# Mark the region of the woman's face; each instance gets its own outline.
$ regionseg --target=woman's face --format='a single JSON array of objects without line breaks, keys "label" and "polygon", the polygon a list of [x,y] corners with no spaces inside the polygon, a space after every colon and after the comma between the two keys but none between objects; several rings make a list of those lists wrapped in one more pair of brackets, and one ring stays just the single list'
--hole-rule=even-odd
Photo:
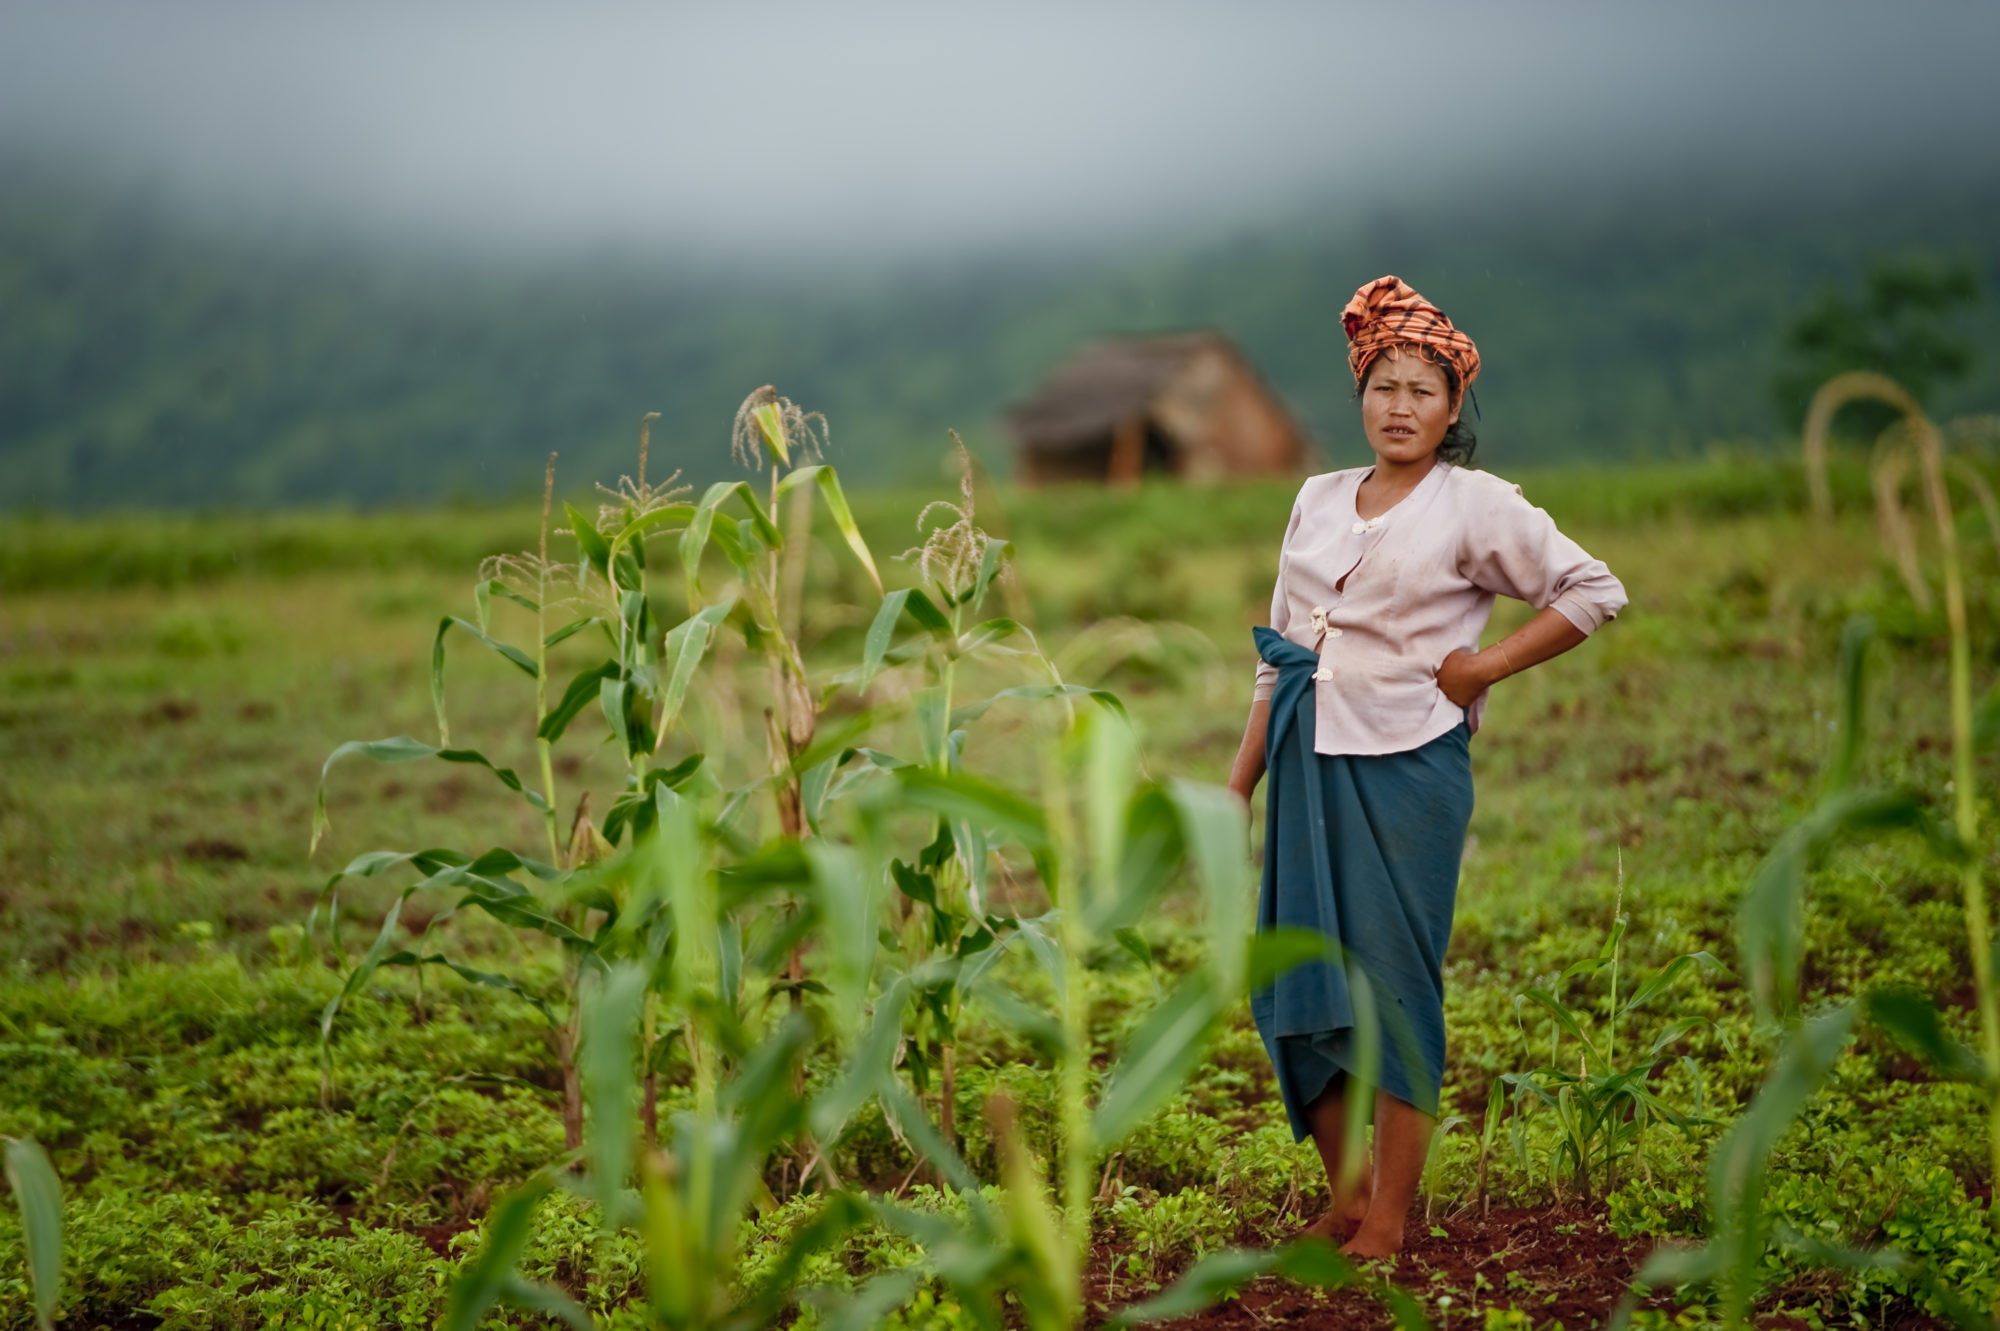
[{"label": "woman's face", "polygon": [[1419,462],[1435,453],[1450,426],[1459,419],[1459,410],[1451,399],[1445,374],[1439,366],[1414,353],[1402,353],[1392,347],[1371,363],[1361,396],[1364,431],[1372,449],[1382,461],[1400,464]]}]

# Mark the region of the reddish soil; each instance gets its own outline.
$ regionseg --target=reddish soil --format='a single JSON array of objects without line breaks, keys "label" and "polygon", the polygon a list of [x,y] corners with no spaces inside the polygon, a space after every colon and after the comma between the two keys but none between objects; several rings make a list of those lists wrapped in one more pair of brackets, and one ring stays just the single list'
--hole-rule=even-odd
[{"label": "reddish soil", "polygon": [[[1648,1240],[1621,1240],[1611,1233],[1601,1212],[1583,1209],[1530,1210],[1497,1208],[1483,1218],[1473,1211],[1424,1223],[1420,1210],[1412,1212],[1407,1249],[1384,1274],[1419,1300],[1434,1325],[1481,1325],[1487,1306],[1520,1308],[1540,1327],[1556,1321],[1571,1329],[1605,1324],[1652,1246]],[[1303,1328],[1374,1328],[1394,1325],[1382,1304],[1362,1289],[1323,1293],[1275,1277],[1254,1283],[1233,1299],[1197,1316],[1160,1325],[1192,1329],[1281,1326]],[[1118,1288],[1113,1307],[1136,1301],[1137,1293]],[[1448,1295],[1453,1302],[1441,1310],[1436,1299]]]},{"label": "reddish soil", "polygon": [[[1578,1207],[1536,1210],[1497,1208],[1483,1218],[1473,1211],[1424,1223],[1420,1209],[1412,1209],[1407,1247],[1394,1264],[1374,1268],[1414,1297],[1435,1328],[1482,1327],[1487,1308],[1519,1308],[1539,1328],[1561,1327],[1574,1331],[1604,1326],[1627,1293],[1632,1278],[1655,1244],[1649,1239],[1622,1240],[1610,1231],[1601,1210]],[[1278,1277],[1246,1286],[1237,1296],[1193,1317],[1154,1325],[1188,1331],[1228,1328],[1374,1329],[1394,1326],[1390,1312],[1365,1288],[1324,1293]],[[1107,1287],[1106,1276],[1123,1253],[1102,1251],[1091,1281],[1094,1326],[1114,1312],[1147,1296],[1124,1281]],[[1948,1324],[1897,1298],[1881,1310],[1886,1331],[1947,1331]],[[1757,1325],[1786,1331],[1805,1331],[1808,1322],[1767,1310],[1757,1316]],[[1810,1289],[1774,1290],[1773,1302],[1794,1307],[1815,1301]],[[1640,1307],[1674,1309],[1672,1298],[1657,1295],[1639,1302]]]}]

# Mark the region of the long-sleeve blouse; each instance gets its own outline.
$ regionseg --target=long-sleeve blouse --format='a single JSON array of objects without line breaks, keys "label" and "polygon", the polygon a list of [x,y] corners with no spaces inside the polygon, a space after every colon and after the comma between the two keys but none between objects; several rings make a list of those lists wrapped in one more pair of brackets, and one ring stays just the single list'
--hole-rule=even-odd
[{"label": "long-sleeve blouse", "polygon": [[[1314,678],[1317,753],[1371,755],[1408,751],[1439,737],[1464,720],[1476,731],[1484,711],[1485,694],[1463,710],[1444,695],[1435,678],[1438,667],[1455,648],[1476,651],[1497,594],[1521,599],[1539,610],[1553,606],[1587,636],[1628,604],[1623,586],[1605,565],[1559,531],[1547,512],[1528,503],[1518,486],[1485,472],[1439,463],[1398,504],[1371,520],[1358,516],[1356,492],[1372,468],[1345,469],[1308,478],[1300,491],[1285,532],[1269,623],[1286,638],[1317,652],[1320,663]],[[1277,670],[1260,661],[1253,697],[1267,700],[1275,684]]]}]

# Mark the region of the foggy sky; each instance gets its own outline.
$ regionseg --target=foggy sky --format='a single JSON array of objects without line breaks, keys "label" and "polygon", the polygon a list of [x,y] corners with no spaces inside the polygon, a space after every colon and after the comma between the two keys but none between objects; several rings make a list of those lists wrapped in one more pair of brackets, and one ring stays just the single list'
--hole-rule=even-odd
[{"label": "foggy sky", "polygon": [[474,244],[651,245],[739,252],[901,254],[1215,224],[1311,205],[1333,214],[1443,199],[1514,183],[1575,190],[1599,182],[1673,178],[1835,179],[1921,164],[1991,171],[2000,6],[1982,3],[1373,4],[1135,3],[613,5],[386,4],[0,3],[0,149],[80,164],[218,213],[312,219]]}]

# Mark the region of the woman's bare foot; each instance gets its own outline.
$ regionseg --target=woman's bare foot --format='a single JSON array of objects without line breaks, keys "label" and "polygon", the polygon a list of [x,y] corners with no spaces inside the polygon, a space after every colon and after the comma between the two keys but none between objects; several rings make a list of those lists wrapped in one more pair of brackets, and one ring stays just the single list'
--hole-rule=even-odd
[{"label": "woman's bare foot", "polygon": [[1331,1243],[1340,1243],[1352,1237],[1360,1223],[1357,1219],[1329,1210],[1303,1228],[1300,1236],[1323,1239]]},{"label": "woman's bare foot", "polygon": [[1400,1223],[1392,1224],[1364,1219],[1359,1225],[1352,1237],[1341,1249],[1343,1255],[1356,1260],[1369,1260],[1393,1257],[1400,1252],[1404,1242],[1404,1228]]},{"label": "woman's bare foot", "polygon": [[1302,1236],[1319,1238],[1332,1242],[1340,1242],[1352,1238],[1366,1218],[1371,1198],[1367,1190],[1350,1199],[1344,1206],[1332,1207],[1303,1229]]}]

